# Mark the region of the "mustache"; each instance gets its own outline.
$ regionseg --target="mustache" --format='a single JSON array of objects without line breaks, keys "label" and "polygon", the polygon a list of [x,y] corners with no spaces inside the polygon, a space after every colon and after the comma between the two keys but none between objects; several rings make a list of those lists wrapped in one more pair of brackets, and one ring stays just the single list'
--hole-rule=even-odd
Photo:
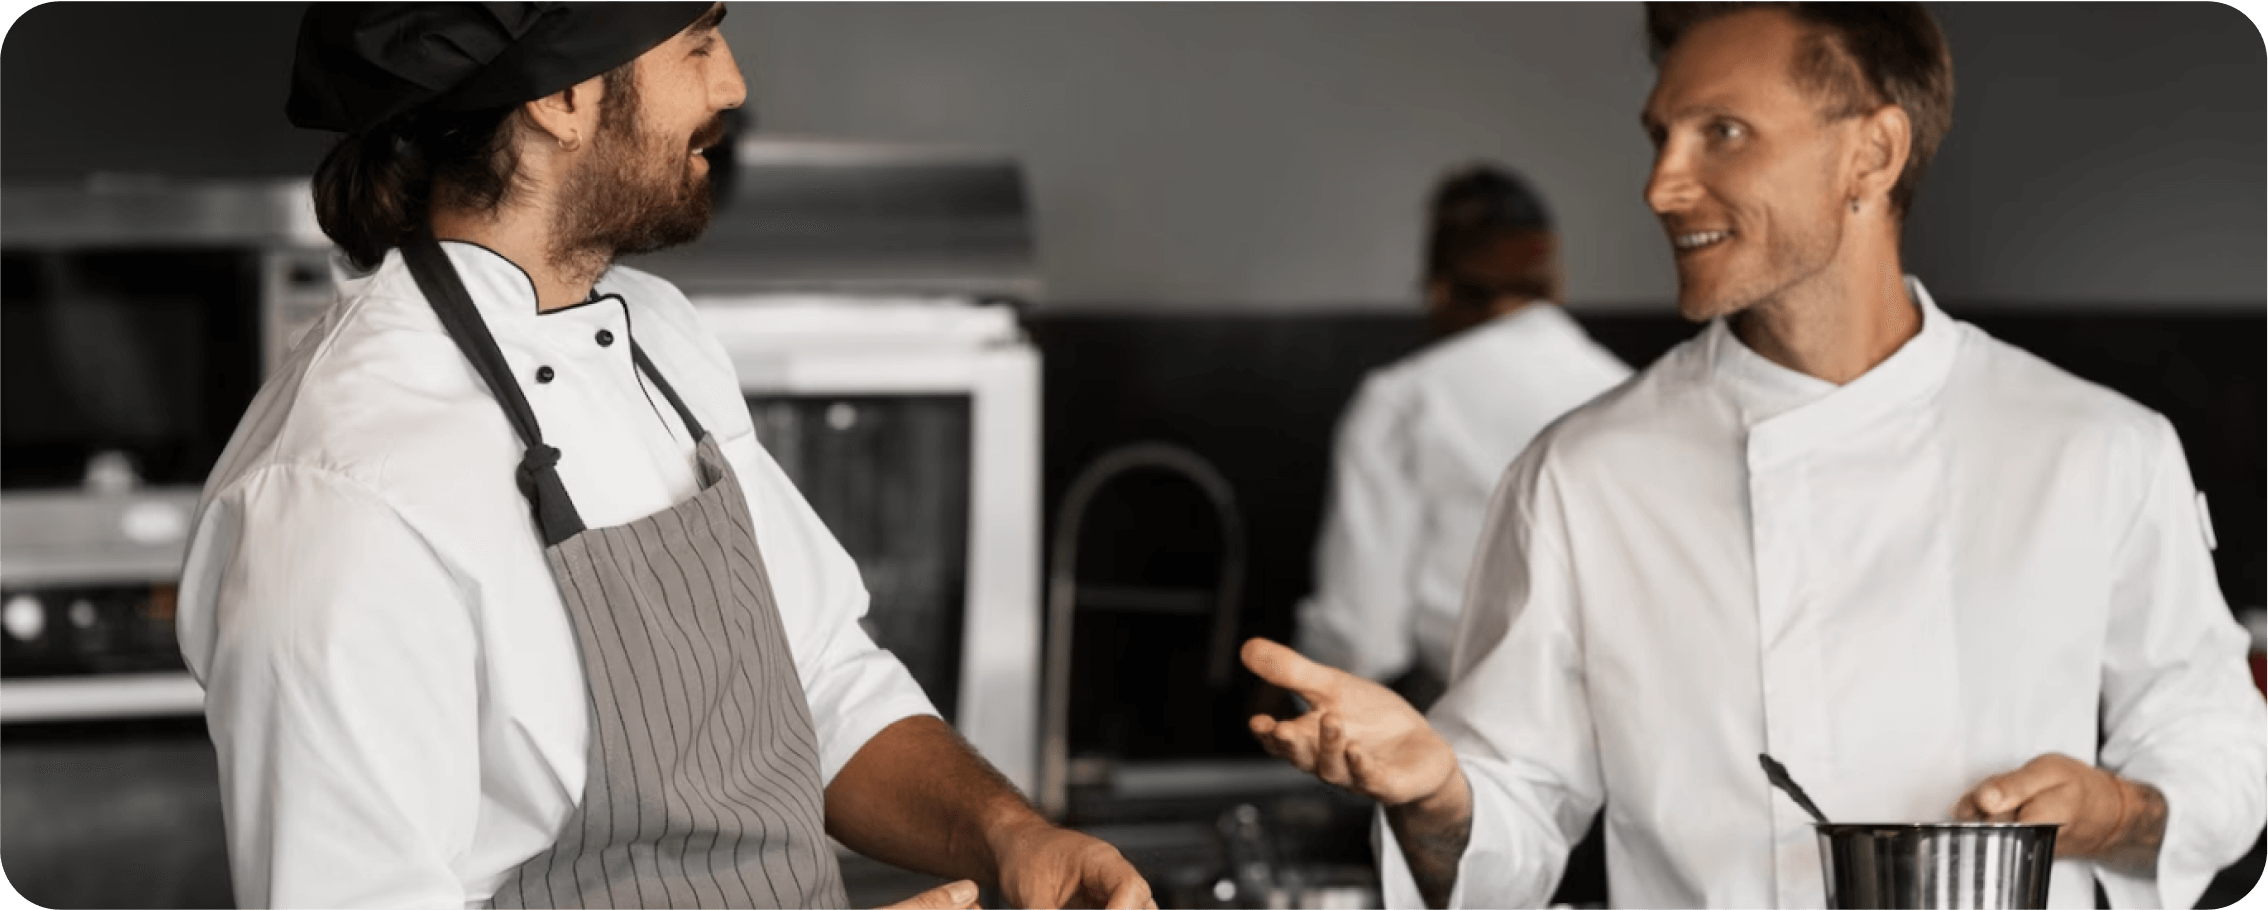
[{"label": "mustache", "polygon": [[728,130],[727,118],[723,112],[719,112],[706,124],[692,136],[689,142],[691,148],[698,150],[710,148],[720,143],[724,138]]}]

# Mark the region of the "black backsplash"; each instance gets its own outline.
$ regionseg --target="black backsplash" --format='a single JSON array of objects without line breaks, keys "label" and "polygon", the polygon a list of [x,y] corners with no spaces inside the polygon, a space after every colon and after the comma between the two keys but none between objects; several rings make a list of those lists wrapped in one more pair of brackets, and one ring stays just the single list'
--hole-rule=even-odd
[{"label": "black backsplash", "polygon": [[[1311,589],[1311,553],[1320,519],[1335,421],[1363,374],[1421,346],[1427,338],[1417,313],[1350,311],[1333,313],[1137,315],[1123,312],[1037,312],[1026,320],[1044,359],[1044,500],[1050,522],[1072,475],[1107,450],[1144,439],[1179,443],[1213,462],[1235,488],[1250,537],[1240,633],[1284,639],[1292,632],[1292,606]],[[2168,416],[2181,435],[2197,484],[2209,495],[2220,545],[2216,557],[2223,589],[2233,607],[2263,605],[2264,446],[2264,369],[2268,321],[2260,311],[1953,307],[1954,314],[2077,375],[2113,388]],[[1072,750],[1134,758],[1259,754],[1244,728],[1252,677],[1240,671],[1227,691],[1212,689],[1201,672],[1207,626],[1195,618],[1086,613],[1075,628]],[[1211,545],[1211,532],[1174,519],[1187,508],[1096,509],[1086,538],[1114,544],[1082,547],[1080,576],[1125,581],[1155,570],[1186,577],[1198,560],[1176,558]],[[1594,338],[1633,365],[1644,365],[1698,330],[1665,309],[1660,313],[1573,311]],[[1155,496],[1132,484],[1133,497]]]}]

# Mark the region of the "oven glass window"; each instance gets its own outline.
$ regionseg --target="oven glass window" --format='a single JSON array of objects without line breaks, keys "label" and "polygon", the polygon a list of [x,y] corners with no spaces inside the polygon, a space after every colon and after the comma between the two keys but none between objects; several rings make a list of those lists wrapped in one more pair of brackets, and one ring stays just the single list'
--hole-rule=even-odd
[{"label": "oven glass window", "polygon": [[260,350],[259,320],[260,274],[257,252],[230,249],[119,249],[63,252],[11,250],[0,256],[0,450],[0,486],[10,490],[146,484],[201,486],[257,388]]},{"label": "oven glass window", "polygon": [[971,405],[967,395],[847,397],[809,396],[747,398],[758,438],[857,564],[871,599],[864,626],[877,643],[893,652],[907,667],[948,723],[955,719],[961,666],[971,466]]}]

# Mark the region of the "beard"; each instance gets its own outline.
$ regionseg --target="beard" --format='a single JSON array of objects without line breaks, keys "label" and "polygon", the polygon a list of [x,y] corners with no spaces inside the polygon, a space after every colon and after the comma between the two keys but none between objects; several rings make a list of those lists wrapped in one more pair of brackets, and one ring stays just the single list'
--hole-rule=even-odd
[{"label": "beard", "polygon": [[1734,254],[1735,261],[1720,261],[1701,268],[1705,275],[1694,275],[1682,264],[1678,269],[1680,315],[1697,324],[1721,316],[1733,316],[1776,303],[1793,295],[1828,272],[1842,245],[1843,230],[1841,222],[1829,216],[1795,231],[1774,231],[1762,239],[1743,237],[1736,242],[1762,243],[1758,246],[1720,252]]},{"label": "beard", "polygon": [[592,153],[576,168],[569,191],[562,198],[552,252],[553,260],[576,261],[602,256],[608,261],[626,255],[646,253],[694,241],[704,233],[712,218],[713,206],[707,173],[695,173],[690,159],[694,150],[715,144],[724,134],[725,122],[719,114],[680,147],[663,134],[639,129],[633,101],[619,116],[607,110],[593,139]]}]

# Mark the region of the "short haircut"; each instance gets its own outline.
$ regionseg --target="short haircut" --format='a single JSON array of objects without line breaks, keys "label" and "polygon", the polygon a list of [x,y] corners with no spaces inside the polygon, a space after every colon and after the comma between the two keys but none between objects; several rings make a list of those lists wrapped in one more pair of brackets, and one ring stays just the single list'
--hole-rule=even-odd
[{"label": "short haircut", "polygon": [[1519,174],[1491,164],[1477,163],[1459,169],[1446,176],[1436,188],[1431,199],[1425,261],[1426,279],[1447,278],[1460,262],[1502,236],[1531,231],[1551,231],[1551,219],[1541,197]]},{"label": "short haircut", "polygon": [[1681,38],[1697,25],[1748,9],[1767,8],[1783,10],[1811,33],[1799,51],[1793,75],[1796,84],[1823,104],[1823,115],[1831,121],[1868,113],[1888,103],[1903,108],[1912,125],[1909,156],[1889,196],[1893,210],[1901,219],[1909,209],[1927,165],[1950,126],[1955,91],[1953,65],[1948,45],[1936,18],[1920,3],[1758,2],[1656,2],[1646,4],[1646,32],[1649,55],[1657,66]]}]

